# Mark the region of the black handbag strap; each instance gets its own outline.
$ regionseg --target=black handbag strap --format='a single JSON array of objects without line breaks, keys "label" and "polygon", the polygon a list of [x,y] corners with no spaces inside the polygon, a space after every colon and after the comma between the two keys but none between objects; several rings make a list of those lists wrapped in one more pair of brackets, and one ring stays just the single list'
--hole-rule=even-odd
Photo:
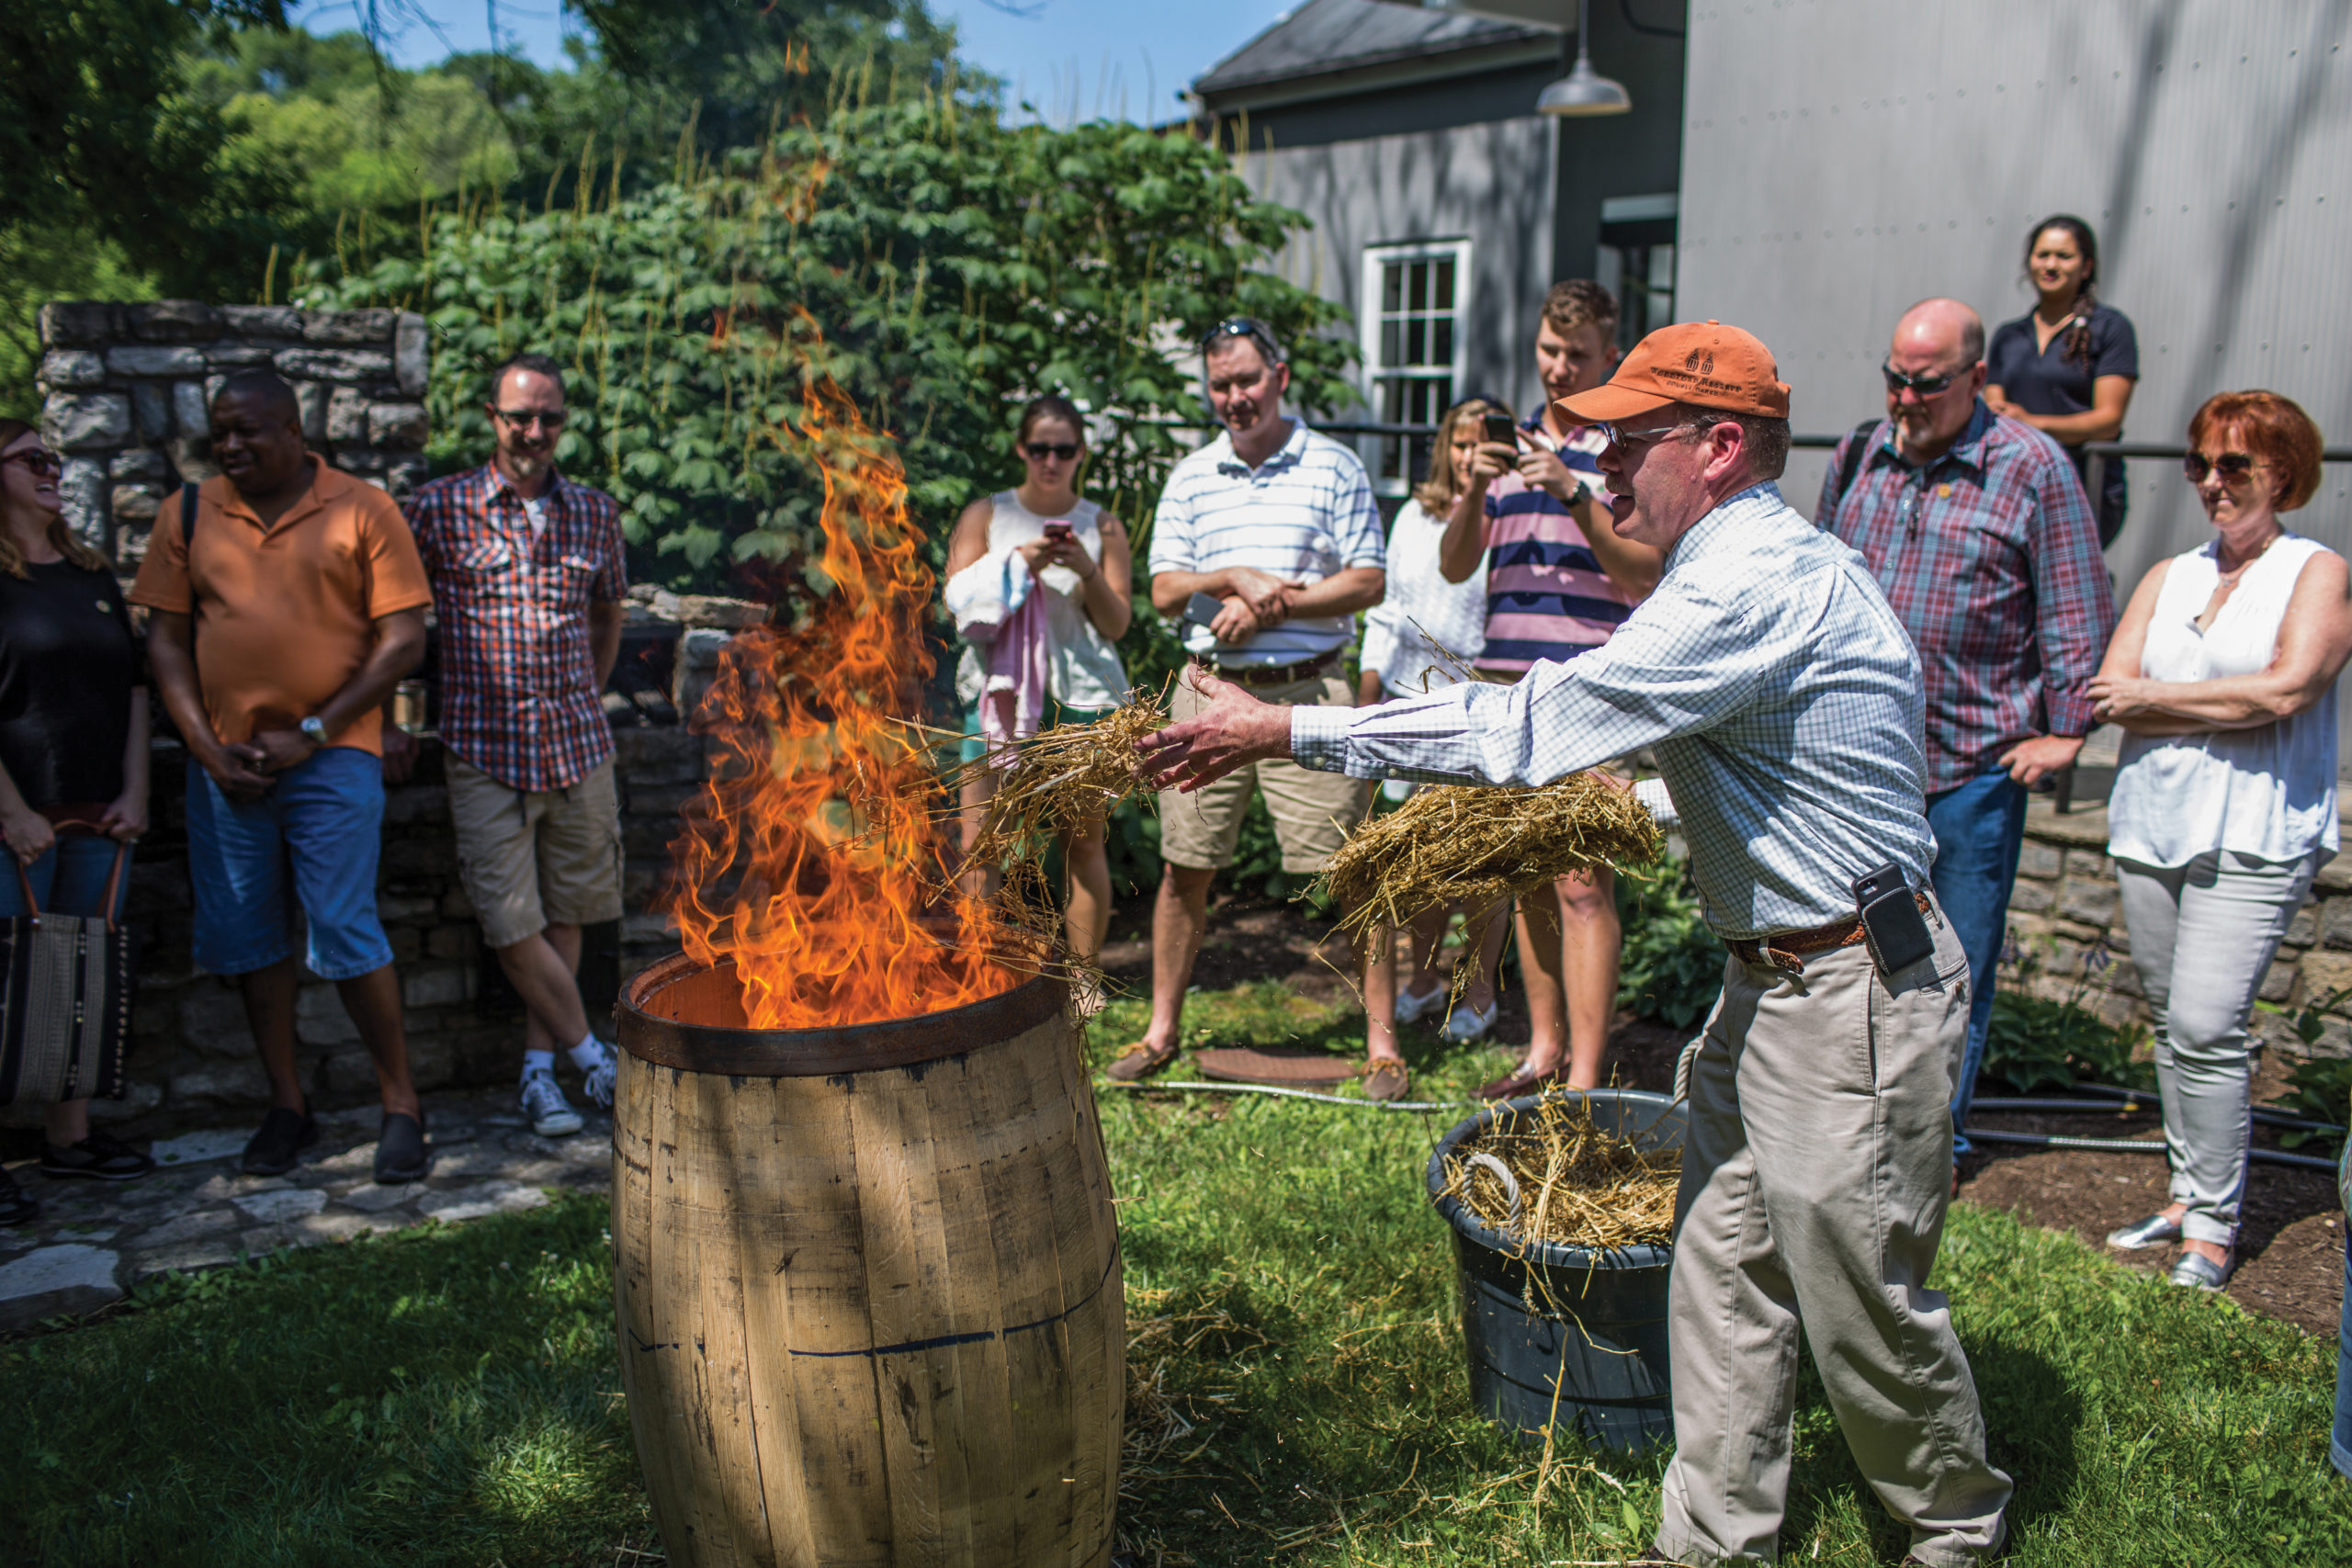
[{"label": "black handbag strap", "polygon": [[1868,437],[1874,434],[1882,421],[1874,416],[1856,425],[1849,435],[1840,462],[1837,486],[1829,509],[1830,516],[1820,520],[1826,525],[1852,487],[1870,454],[1871,444]]}]

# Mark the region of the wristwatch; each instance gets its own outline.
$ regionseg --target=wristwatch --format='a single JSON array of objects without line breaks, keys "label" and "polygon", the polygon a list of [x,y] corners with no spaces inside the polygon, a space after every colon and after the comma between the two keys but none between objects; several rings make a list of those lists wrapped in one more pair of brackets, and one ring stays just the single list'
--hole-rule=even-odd
[{"label": "wristwatch", "polygon": [[329,736],[322,719],[315,716],[303,717],[299,723],[298,728],[303,736],[316,748],[324,748]]}]

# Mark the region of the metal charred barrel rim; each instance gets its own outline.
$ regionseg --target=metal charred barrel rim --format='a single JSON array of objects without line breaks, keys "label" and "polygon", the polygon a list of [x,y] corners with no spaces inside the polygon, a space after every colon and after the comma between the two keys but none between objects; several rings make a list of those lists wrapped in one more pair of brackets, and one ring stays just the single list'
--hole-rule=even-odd
[{"label": "metal charred barrel rim", "polygon": [[1035,975],[996,997],[934,1013],[841,1027],[803,1030],[775,1030],[687,1023],[652,1014],[645,1008],[661,991],[704,972],[702,965],[682,953],[655,963],[630,978],[616,1005],[618,1043],[648,1064],[701,1073],[770,1077],[825,1076],[912,1066],[949,1057],[1021,1035],[1064,1011],[1068,985],[1056,976]]}]

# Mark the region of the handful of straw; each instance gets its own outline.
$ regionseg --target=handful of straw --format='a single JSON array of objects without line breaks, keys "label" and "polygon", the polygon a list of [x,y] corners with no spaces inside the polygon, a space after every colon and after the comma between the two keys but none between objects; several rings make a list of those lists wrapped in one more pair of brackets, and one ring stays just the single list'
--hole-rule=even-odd
[{"label": "handful of straw", "polygon": [[1587,772],[1540,788],[1451,786],[1419,789],[1398,810],[1364,820],[1330,859],[1324,873],[1325,889],[1344,911],[1340,924],[1362,940],[1374,926],[1403,927],[1428,909],[1453,904],[1476,912],[1546,886],[1564,874],[1604,866],[1623,870],[1653,862],[1663,851],[1663,838],[1647,808],[1634,795]]},{"label": "handful of straw", "polygon": [[1128,795],[1148,789],[1136,743],[1170,722],[1168,711],[1159,696],[1144,696],[1090,724],[1056,726],[1019,743],[1011,767],[987,756],[949,770],[944,781],[953,795],[967,782],[985,777],[996,781],[978,837],[967,854],[970,862],[989,864],[1019,856],[1029,847],[1033,835],[1068,830],[1111,808]]},{"label": "handful of straw", "polygon": [[[1663,1246],[1670,1241],[1680,1165],[1679,1149],[1646,1150],[1596,1125],[1583,1096],[1547,1096],[1535,1109],[1498,1124],[1485,1138],[1450,1157],[1446,1190],[1493,1229],[1527,1247],[1544,1244],[1606,1251],[1644,1245]],[[1517,1224],[1506,1185],[1490,1168],[1470,1157],[1479,1154],[1498,1159],[1511,1172],[1520,1198]]]}]

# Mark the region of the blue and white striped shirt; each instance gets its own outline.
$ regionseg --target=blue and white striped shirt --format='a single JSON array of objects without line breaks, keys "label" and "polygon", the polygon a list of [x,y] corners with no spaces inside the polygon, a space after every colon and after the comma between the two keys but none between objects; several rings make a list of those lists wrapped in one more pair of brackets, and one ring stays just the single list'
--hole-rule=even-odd
[{"label": "blue and white striped shirt", "polygon": [[[1236,457],[1227,433],[1179,461],[1163,490],[1153,525],[1148,570],[1211,573],[1239,566],[1262,570],[1285,580],[1314,583],[1349,568],[1385,567],[1384,530],[1376,502],[1362,462],[1351,449],[1294,421],[1292,433],[1282,447],[1254,470]],[[1186,626],[1187,649],[1227,666],[1285,666],[1344,648],[1354,633],[1352,615],[1294,618],[1237,645],[1220,645],[1204,626]]]},{"label": "blue and white striped shirt", "polygon": [[1603,644],[1566,662],[1541,660],[1514,686],[1470,682],[1369,708],[1293,708],[1292,753],[1304,765],[1370,778],[1397,776],[1447,783],[1539,785],[1651,745],[1664,778],[1636,787],[1656,814],[1682,827],[1709,922],[1721,936],[1742,939],[1813,927],[1853,914],[1850,881],[1891,860],[1924,887],[1935,848],[1925,817],[1922,671],[1911,641],[1860,557],[1784,504],[1775,485],[1763,482],[1726,500],[1677,541],[1657,589]]}]

